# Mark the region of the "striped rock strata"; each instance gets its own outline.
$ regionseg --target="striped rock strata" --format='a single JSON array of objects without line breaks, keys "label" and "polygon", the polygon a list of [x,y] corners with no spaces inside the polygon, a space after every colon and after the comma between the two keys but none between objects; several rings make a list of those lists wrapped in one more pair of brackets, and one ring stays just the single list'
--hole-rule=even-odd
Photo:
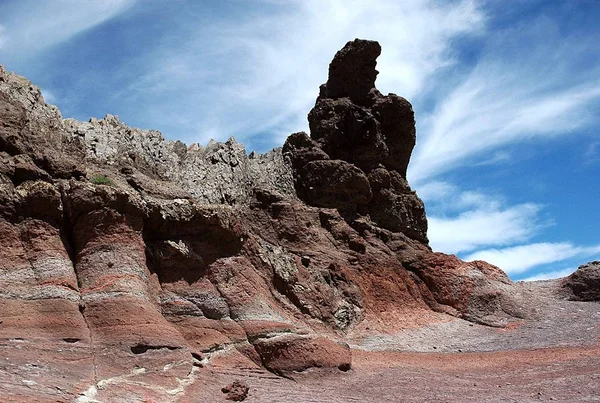
[{"label": "striped rock strata", "polygon": [[[16,349],[22,361],[2,367],[0,375],[11,388],[0,388],[3,401],[45,400],[74,401],[185,401],[187,388],[205,368],[219,366],[264,369],[283,375],[312,368],[351,369],[351,351],[347,343],[359,348],[363,339],[453,316],[492,326],[503,326],[522,314],[510,281],[501,270],[484,262],[462,262],[456,257],[432,252],[427,243],[424,205],[407,183],[406,170],[415,140],[414,114],[409,102],[395,95],[382,96],[374,87],[379,46],[376,42],[356,40],[347,44],[331,63],[329,77],[309,118],[311,134],[292,134],[283,147],[262,155],[249,154],[233,139],[203,147],[164,140],[159,132],[130,128],[113,116],[84,123],[62,118],[57,108],[45,103],[38,88],[23,78],[0,69],[0,335],[4,347]],[[44,381],[20,379],[34,353]]]}]

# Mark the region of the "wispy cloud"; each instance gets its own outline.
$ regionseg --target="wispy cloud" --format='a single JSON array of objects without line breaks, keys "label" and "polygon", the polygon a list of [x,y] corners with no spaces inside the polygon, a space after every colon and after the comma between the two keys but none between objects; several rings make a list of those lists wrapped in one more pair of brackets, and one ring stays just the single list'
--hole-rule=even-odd
[{"label": "wispy cloud", "polygon": [[[429,220],[429,238],[434,249],[450,253],[469,254],[466,259],[482,259],[498,265],[512,275],[522,274],[542,265],[597,253],[596,247],[582,247],[569,243],[529,243],[552,223],[542,217],[543,206],[537,203],[511,204],[496,194],[459,188],[445,181],[446,175],[458,167],[516,163],[520,157],[512,147],[527,141],[547,141],[552,138],[576,133],[578,129],[591,126],[598,121],[592,109],[600,101],[600,55],[590,36],[576,36],[558,30],[555,22],[543,17],[527,21],[528,26],[512,24],[511,28],[487,33],[483,51],[476,56],[472,68],[453,73],[442,69],[433,79],[440,85],[428,94],[433,104],[427,109],[417,102],[418,142],[409,169],[409,179],[426,202]],[[590,145],[587,157],[592,159],[596,148]],[[447,84],[439,78],[447,78]]]},{"label": "wispy cloud", "polygon": [[45,102],[49,104],[55,104],[57,101],[57,99],[54,93],[48,89],[42,88],[40,89]]},{"label": "wispy cloud", "polygon": [[[26,58],[44,49],[65,41],[76,35],[105,21],[124,11],[133,4],[136,0],[93,0],[84,2],[77,0],[63,0],[50,2],[31,0],[22,0],[18,1],[7,2],[0,6],[1,13],[4,18],[4,31],[8,33],[3,37],[3,30],[0,30],[0,54],[5,58]],[[3,43],[2,38],[7,38]]]},{"label": "wispy cloud", "polygon": [[548,224],[538,217],[542,206],[532,203],[525,203],[508,206],[501,196],[490,193],[469,190],[465,191],[447,182],[435,181],[417,187],[417,192],[425,201],[428,212],[429,229],[428,234],[432,248],[447,253],[455,253],[468,252],[481,247],[502,246],[529,239]]},{"label": "wispy cloud", "polygon": [[433,249],[449,253],[467,252],[482,246],[495,245],[505,245],[528,239],[538,231],[537,215],[539,211],[539,205],[528,203],[512,206],[504,209],[500,208],[489,209],[485,208],[470,210],[453,217],[439,217],[434,215],[429,217],[429,233],[430,243]]},{"label": "wispy cloud", "polygon": [[588,257],[596,255],[600,255],[600,245],[587,247],[576,246],[570,243],[536,243],[500,249],[492,249],[479,251],[465,257],[465,260],[484,260],[500,267],[509,274],[517,274],[522,273],[533,267],[550,263],[563,261],[570,258],[577,257]]},{"label": "wispy cloud", "polygon": [[[184,140],[206,142],[210,136],[223,139],[233,134],[250,148],[267,148],[281,144],[290,132],[307,129],[306,116],[318,94],[318,86],[327,79],[327,67],[332,55],[348,41],[356,37],[379,40],[384,50],[377,67],[383,72],[377,84],[384,91],[392,91],[411,97],[422,91],[428,79],[438,70],[453,63],[452,40],[459,35],[474,34],[482,31],[484,16],[472,0],[452,2],[375,0],[371,2],[334,0],[330,1],[300,0],[285,2],[263,1],[253,2],[248,13],[229,23],[222,22],[182,26],[174,37],[163,39],[153,51],[139,62],[139,78],[127,89],[132,105],[137,98],[144,99],[144,109],[139,111],[148,123]],[[251,11],[262,8],[259,18]],[[163,105],[172,103],[177,107],[164,109]]]},{"label": "wispy cloud", "polygon": [[600,98],[600,58],[591,37],[561,36],[552,21],[539,19],[526,28],[520,27],[490,35],[486,48],[473,69],[460,83],[445,96],[437,99],[437,105],[432,112],[422,117],[419,133],[419,142],[409,170],[409,178],[416,182],[425,180],[463,165],[487,162],[500,162],[507,159],[497,152],[501,147],[531,139],[565,135],[598,120],[588,107]]},{"label": "wispy cloud", "polygon": [[573,273],[577,269],[573,268],[566,268],[560,270],[546,271],[533,275],[523,279],[522,281],[531,281],[544,280],[555,279],[564,277],[568,276]]}]

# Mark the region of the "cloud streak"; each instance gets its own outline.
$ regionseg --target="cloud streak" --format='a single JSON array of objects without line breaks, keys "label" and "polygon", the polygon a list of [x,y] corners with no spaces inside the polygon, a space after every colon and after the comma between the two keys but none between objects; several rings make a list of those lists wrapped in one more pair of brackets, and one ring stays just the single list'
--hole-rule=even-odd
[{"label": "cloud streak", "polygon": [[68,40],[74,36],[110,19],[127,9],[134,4],[135,0],[100,0],[86,1],[84,5],[80,0],[63,0],[51,2],[41,2],[34,0],[23,0],[16,2],[8,2],[0,7],[0,12],[5,18],[4,28],[5,36],[0,28],[0,54],[7,58],[26,58],[42,50]]},{"label": "cloud streak", "polygon": [[505,245],[531,238],[538,231],[539,226],[537,217],[540,207],[531,203],[527,203],[503,208],[499,207],[493,208],[477,208],[464,212],[452,217],[429,216],[429,233],[430,243],[433,249],[453,254],[470,251],[480,247],[492,245]]},{"label": "cloud streak", "polygon": [[520,281],[530,281],[547,280],[560,278],[568,276],[573,273],[577,269],[573,268],[565,268],[565,269],[550,271],[545,271],[525,278]]},{"label": "cloud streak", "polygon": [[584,247],[576,246],[570,243],[565,242],[563,243],[536,243],[501,249],[492,249],[479,251],[464,257],[467,261],[478,260],[483,260],[498,266],[511,275],[523,273],[529,269],[544,264],[558,262],[575,257],[588,257],[600,254],[600,245],[588,247]]},{"label": "cloud streak", "polygon": [[524,203],[513,205],[507,205],[501,196],[470,190],[465,191],[450,183],[439,181],[433,181],[417,187],[417,191],[427,205],[429,228],[428,234],[432,249],[454,254],[468,252],[482,247],[510,245],[515,242],[528,240],[549,223],[542,221],[539,216],[542,206],[532,203]]},{"label": "cloud streak", "polygon": [[6,38],[5,29],[1,24],[0,27],[0,50],[2,49],[6,41]]},{"label": "cloud streak", "polygon": [[506,32],[496,33],[496,39],[492,38],[475,66],[458,85],[445,96],[438,99],[436,107],[423,117],[418,146],[413,157],[409,171],[409,178],[416,182],[423,181],[449,171],[460,166],[490,161],[490,152],[509,145],[527,140],[565,135],[596,121],[596,117],[588,108],[600,99],[600,85],[597,79],[600,74],[600,65],[598,55],[590,38],[572,37],[558,37],[558,33],[551,22],[540,19],[527,28],[518,27]]},{"label": "cloud streak", "polygon": [[[384,50],[378,65],[382,73],[377,85],[384,91],[394,91],[410,97],[419,93],[433,74],[441,68],[454,63],[451,42],[456,36],[477,33],[483,28],[483,14],[472,1],[438,2],[377,0],[372,2],[331,0],[326,2],[310,0],[284,2],[262,1],[252,3],[256,9],[261,8],[260,25],[252,11],[231,23],[213,23],[185,26],[170,39],[165,40],[139,63],[140,76],[126,92],[136,91],[129,103],[145,98],[145,111],[138,111],[148,124],[164,128],[168,135],[187,141],[205,142],[212,137],[222,140],[233,134],[251,149],[256,147],[263,150],[282,143],[291,132],[307,129],[306,114],[314,104],[319,85],[327,80],[327,67],[332,55],[349,40],[360,37],[379,40]],[[150,94],[163,105],[173,102],[178,107],[154,113],[160,107],[149,99]],[[157,60],[155,64],[148,64],[147,60]],[[189,38],[181,43],[180,37]]]}]

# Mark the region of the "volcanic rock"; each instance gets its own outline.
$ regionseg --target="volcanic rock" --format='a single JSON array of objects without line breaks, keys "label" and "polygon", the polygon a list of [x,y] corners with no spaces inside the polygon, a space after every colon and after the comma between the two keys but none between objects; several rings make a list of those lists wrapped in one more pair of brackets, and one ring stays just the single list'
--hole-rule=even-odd
[{"label": "volcanic rock", "polygon": [[569,298],[573,300],[588,301],[600,301],[600,261],[593,261],[586,264],[579,266],[577,270],[563,280],[562,285],[563,289],[569,292]]},{"label": "volcanic rock", "polygon": [[329,67],[329,79],[321,88],[321,92],[314,107],[309,114],[310,138],[302,133],[293,134],[284,144],[283,153],[291,162],[295,177],[294,182],[298,196],[310,205],[336,208],[351,222],[357,214],[370,216],[375,225],[400,233],[427,245],[427,222],[423,203],[406,181],[406,173],[411,153],[416,143],[414,113],[409,102],[395,94],[383,95],[375,88],[376,60],[381,50],[378,42],[357,40],[348,43],[336,55]]},{"label": "volcanic rock", "polygon": [[348,345],[334,342],[326,338],[321,337],[317,338],[306,338],[288,337],[285,336],[274,339],[270,339],[262,340],[254,345],[262,359],[263,365],[267,368],[277,373],[300,372],[312,368],[337,368],[343,371],[348,371],[351,367],[351,353]]},{"label": "volcanic rock", "polygon": [[377,59],[381,52],[381,47],[378,42],[374,41],[354,39],[354,41],[348,42],[344,48],[337,52],[329,67],[329,78],[328,83],[321,87],[321,95],[324,95],[328,98],[338,98],[347,97],[357,103],[367,98],[369,93],[374,87],[375,82],[378,72],[375,68]]},{"label": "volcanic rock", "polygon": [[236,381],[222,388],[222,392],[227,395],[226,399],[233,401],[241,401],[245,400],[248,394],[249,388],[247,385],[240,381]]},{"label": "volcanic rock", "polygon": [[[25,79],[0,69],[0,339],[6,343],[26,343],[44,351],[40,359],[53,368],[52,393],[71,393],[56,399],[87,401],[172,401],[186,395],[186,385],[193,384],[203,367],[234,366],[281,374],[320,368],[347,371],[352,365],[348,344],[452,316],[487,325],[504,326],[525,315],[514,296],[514,286],[501,270],[483,262],[463,262],[456,257],[432,252],[427,243],[427,223],[423,203],[407,183],[406,170],[415,141],[414,113],[409,102],[393,94],[385,96],[375,89],[376,59],[381,50],[377,42],[354,40],[338,52],[330,66],[329,77],[308,117],[311,133],[293,133],[282,147],[261,155],[247,152],[234,138],[222,143],[212,141],[205,147],[164,140],[160,132],[130,128],[113,115],[84,122],[62,118],[57,108],[45,103],[38,88]],[[50,389],[32,387],[19,395],[20,401],[41,399]]]}]

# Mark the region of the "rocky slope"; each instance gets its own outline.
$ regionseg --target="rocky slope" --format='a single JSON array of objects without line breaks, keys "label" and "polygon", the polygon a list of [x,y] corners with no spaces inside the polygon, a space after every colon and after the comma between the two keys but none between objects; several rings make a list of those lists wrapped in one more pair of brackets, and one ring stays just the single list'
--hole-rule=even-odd
[{"label": "rocky slope", "polygon": [[406,181],[406,171],[416,139],[414,115],[410,102],[394,94],[383,95],[375,88],[376,60],[381,50],[378,42],[354,40],[336,54],[309,119],[311,133],[293,133],[282,147],[263,155],[249,154],[235,139],[202,147],[164,140],[159,132],[130,128],[111,115],[85,123],[63,118],[57,108],[45,103],[38,88],[25,79],[0,68],[0,338],[8,343],[33,343],[56,361],[66,360],[72,363],[55,374],[69,380],[62,391],[43,386],[29,388],[41,400],[78,398],[80,402],[156,399],[160,402],[181,399],[199,371],[210,365],[264,369],[283,375],[315,367],[348,370],[352,364],[350,345],[360,346],[365,339],[456,317],[499,328],[527,314],[512,283],[500,269],[484,262],[464,262],[455,257],[430,251],[424,205]]}]

